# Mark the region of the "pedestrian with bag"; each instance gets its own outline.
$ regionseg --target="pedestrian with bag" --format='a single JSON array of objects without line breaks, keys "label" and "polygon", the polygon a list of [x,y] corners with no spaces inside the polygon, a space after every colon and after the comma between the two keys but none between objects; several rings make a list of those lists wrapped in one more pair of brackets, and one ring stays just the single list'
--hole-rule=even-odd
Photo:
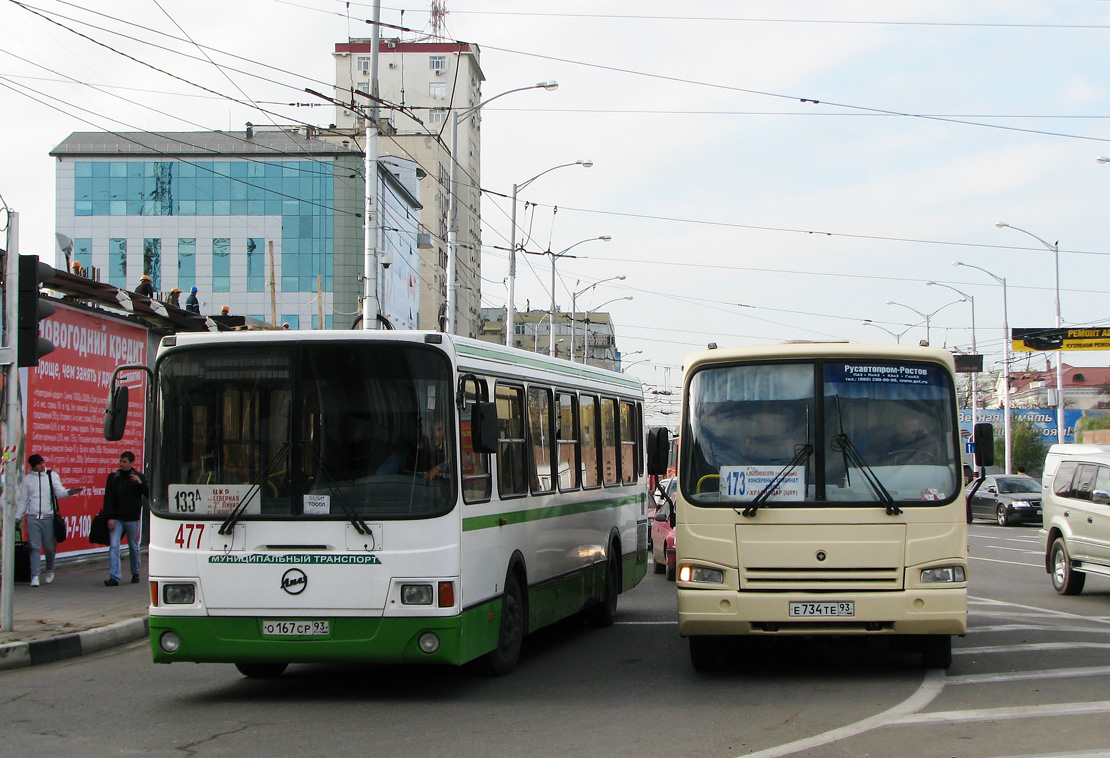
[{"label": "pedestrian with bag", "polygon": [[119,586],[121,579],[120,545],[123,535],[127,536],[131,574],[131,583],[139,583],[141,564],[140,529],[144,499],[149,493],[146,477],[132,466],[136,457],[130,450],[120,454],[119,469],[108,475],[103,498],[103,513],[108,518],[109,538],[109,578],[104,581],[105,586]]},{"label": "pedestrian with bag", "polygon": [[[24,534],[30,545],[30,587],[40,587],[40,570],[41,556],[45,553],[46,571],[41,583],[49,584],[53,582],[57,541],[65,540],[65,525],[58,512],[57,500],[80,493],[83,487],[65,488],[56,473],[47,469],[43,457],[34,453],[27,459],[31,470],[24,476],[16,495],[15,522],[26,516]],[[56,533],[56,521],[60,523],[60,531]]]}]

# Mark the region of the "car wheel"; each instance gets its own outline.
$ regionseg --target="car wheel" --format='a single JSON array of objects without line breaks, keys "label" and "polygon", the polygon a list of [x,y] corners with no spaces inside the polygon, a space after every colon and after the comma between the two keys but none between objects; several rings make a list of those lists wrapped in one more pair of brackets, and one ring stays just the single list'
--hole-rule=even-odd
[{"label": "car wheel", "polygon": [[952,661],[952,640],[951,635],[929,635],[923,638],[921,646],[923,667],[932,668],[948,669]]},{"label": "car wheel", "polygon": [[665,565],[666,581],[676,581],[676,567],[668,564]]},{"label": "car wheel", "polygon": [[1006,506],[1001,504],[997,506],[996,515],[998,525],[1005,527],[1009,525],[1009,520]]},{"label": "car wheel", "polygon": [[712,636],[692,636],[688,638],[692,665],[697,672],[708,672],[716,670],[719,664],[719,643],[717,638]]},{"label": "car wheel", "polygon": [[255,678],[266,679],[275,678],[281,675],[287,667],[287,663],[263,663],[241,662],[235,664],[236,669],[244,676],[251,678]]},{"label": "car wheel", "polygon": [[655,574],[661,574],[667,571],[666,563],[662,562],[653,556],[653,570]]},{"label": "car wheel", "polygon": [[1057,537],[1053,543],[1050,552],[1050,564],[1052,568],[1051,574],[1053,586],[1058,593],[1064,595],[1077,595],[1082,591],[1085,581],[1085,574],[1072,569],[1066,545],[1063,537]]}]

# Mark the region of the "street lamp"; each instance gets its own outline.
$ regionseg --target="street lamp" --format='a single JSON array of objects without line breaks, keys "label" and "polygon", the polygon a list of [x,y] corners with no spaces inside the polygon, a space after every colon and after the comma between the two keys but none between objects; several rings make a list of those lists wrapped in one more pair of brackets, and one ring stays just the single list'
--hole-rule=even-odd
[{"label": "street lamp", "polygon": [[[624,280],[626,277],[622,274],[598,281],[582,289],[572,293],[571,335],[571,362],[575,362],[575,353],[576,331],[577,315],[576,302],[577,296],[582,294],[595,287],[603,283],[614,280]],[[583,352],[583,363],[585,362]]]},{"label": "street lamp", "polygon": [[900,344],[900,339],[910,330],[916,327],[917,325],[911,325],[906,329],[900,333],[896,333],[879,325],[868,319],[863,321],[863,325],[878,328],[887,333],[896,339],[896,342]]},{"label": "street lamp", "polygon": [[[1054,254],[1055,266],[1055,326],[1058,333],[1062,325],[1061,312],[1059,252],[1058,242],[1051,244],[1038,236],[1028,231],[1000,221],[995,227],[1000,228],[1009,228],[1023,233],[1037,240]],[[1058,442],[1063,444],[1065,435],[1063,377],[1062,369],[1063,359],[1063,351],[1058,351],[1057,356],[1056,374],[1057,396],[1057,424]]]},{"label": "street lamp", "polygon": [[1004,386],[1003,405],[1004,409],[1005,467],[1005,473],[1009,475],[1012,471],[1011,407],[1010,402],[1010,382],[1009,373],[1011,336],[1008,321],[1008,308],[1006,279],[998,276],[983,268],[970,264],[954,261],[952,266],[973,268],[986,274],[997,282],[1001,284],[1003,293],[1003,329],[1004,333],[1003,348],[1003,382]]},{"label": "street lamp", "polygon": [[630,368],[635,365],[649,362],[652,360],[649,356],[630,363],[626,365],[623,365],[623,355],[622,358],[622,366],[619,373],[624,373]]},{"label": "street lamp", "polygon": [[589,335],[589,314],[595,312],[611,303],[624,300],[634,300],[633,296],[629,295],[624,297],[614,298],[606,301],[585,313],[584,339],[583,342],[583,364],[587,363],[586,357],[586,353],[588,349]]},{"label": "street lamp", "polygon": [[523,182],[513,185],[511,200],[511,228],[510,241],[508,302],[506,320],[506,345],[512,345],[513,326],[515,310],[514,302],[515,292],[516,262],[516,236],[517,228],[516,217],[518,193],[537,179],[550,172],[563,168],[578,165],[588,168],[593,167],[593,160],[584,159],[551,167]]},{"label": "street lamp", "polygon": [[[939,286],[953,291],[960,295],[970,304],[971,310],[972,353],[978,355],[977,351],[974,300],[973,296],[969,295],[954,287],[933,281],[927,281],[925,286]],[[976,376],[972,374],[971,386],[972,420],[973,426],[977,421],[977,412],[978,400],[977,385],[978,381]]]},{"label": "street lamp", "polygon": [[953,301],[944,305],[930,313],[924,313],[910,306],[893,301],[886,301],[887,306],[894,305],[909,309],[923,318],[926,326],[926,345],[931,344],[931,334],[930,330],[931,324],[931,318],[945,308],[960,302],[964,302],[964,300]]},{"label": "street lamp", "polygon": [[[556,259],[562,257],[577,257],[568,255],[568,251],[579,245],[593,241],[611,241],[611,235],[602,235],[581,240],[571,245],[558,253],[554,253],[550,250],[537,253],[524,252],[531,254],[551,255],[551,303],[549,312],[551,316],[549,340],[549,355],[554,356],[555,352],[555,330],[556,298]],[[572,358],[573,356],[573,344],[572,346]]]},{"label": "street lamp", "polygon": [[511,89],[500,93],[465,110],[455,113],[453,117],[451,156],[451,183],[449,195],[450,221],[448,247],[449,254],[447,276],[446,321],[445,331],[453,334],[457,326],[455,313],[456,305],[456,286],[458,243],[458,169],[460,162],[458,151],[458,130],[460,121],[478,112],[483,106],[503,96],[517,92],[535,89],[543,89],[551,92],[559,87],[556,81],[545,81],[533,85]]}]

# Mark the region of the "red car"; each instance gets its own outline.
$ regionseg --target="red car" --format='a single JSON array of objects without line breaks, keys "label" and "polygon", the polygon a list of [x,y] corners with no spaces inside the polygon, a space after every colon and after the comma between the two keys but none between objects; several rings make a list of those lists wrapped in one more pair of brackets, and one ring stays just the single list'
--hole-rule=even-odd
[{"label": "red car", "polygon": [[675,581],[676,572],[675,531],[671,523],[671,515],[674,509],[674,499],[676,495],[677,479],[671,479],[667,488],[667,493],[670,497],[670,502],[663,501],[658,508],[651,523],[651,548],[655,574],[666,572],[666,580]]}]

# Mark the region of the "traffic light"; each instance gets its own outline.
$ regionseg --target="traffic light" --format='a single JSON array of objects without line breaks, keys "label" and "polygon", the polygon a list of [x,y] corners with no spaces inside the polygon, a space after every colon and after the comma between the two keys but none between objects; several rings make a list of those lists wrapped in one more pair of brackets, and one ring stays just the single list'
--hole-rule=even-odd
[{"label": "traffic light", "polygon": [[18,263],[18,285],[16,354],[18,367],[34,367],[38,365],[39,358],[53,351],[55,347],[51,341],[39,336],[39,322],[53,314],[56,309],[49,303],[41,300],[39,290],[42,283],[54,276],[55,270],[47,264],[40,262],[37,256],[20,255]]}]

